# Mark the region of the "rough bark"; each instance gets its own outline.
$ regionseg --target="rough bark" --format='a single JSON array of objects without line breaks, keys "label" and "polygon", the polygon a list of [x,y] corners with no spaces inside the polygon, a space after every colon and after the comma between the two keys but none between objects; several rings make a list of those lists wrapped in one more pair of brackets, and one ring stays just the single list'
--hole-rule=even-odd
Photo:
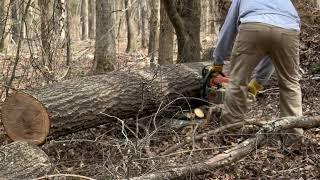
[{"label": "rough bark", "polygon": [[13,42],[17,42],[19,37],[19,19],[18,17],[19,11],[18,12],[19,8],[20,1],[18,0],[14,0],[16,1],[12,1],[11,10],[11,17],[12,23],[11,27],[12,39],[15,41]]},{"label": "rough bark", "polygon": [[8,23],[10,19],[9,14],[10,16],[9,9],[9,0],[0,0],[0,52],[2,52],[5,48],[7,46],[8,40],[8,30],[9,32],[8,24],[10,23]]},{"label": "rough bark", "polygon": [[148,54],[151,55],[150,64],[155,64],[155,57],[157,53],[157,51],[159,47],[159,25],[160,21],[159,6],[160,4],[159,0],[150,0],[151,18],[150,16],[149,23],[149,27],[150,31],[149,35],[149,39]]},{"label": "rough bark", "polygon": [[114,65],[113,61],[116,59],[115,48],[115,31],[114,24],[115,24],[113,16],[113,5],[114,1],[110,0],[96,0],[96,20],[97,18],[96,27],[96,38],[94,64],[92,70],[94,74],[102,74],[114,70]]},{"label": "rough bark", "polygon": [[269,134],[273,134],[285,130],[295,128],[304,128],[306,129],[318,127],[320,126],[320,115],[315,117],[310,117],[284,118],[274,121],[263,126],[256,134],[254,138],[247,139],[235,147],[228,150],[209,159],[202,163],[193,164],[192,166],[186,166],[178,168],[171,169],[160,173],[156,173],[134,178],[131,180],[142,180],[146,179],[150,180],[171,179],[176,179],[185,177],[190,174],[194,174],[193,175],[205,173],[211,170],[211,171],[218,168],[223,167],[240,160],[248,155],[255,150],[263,145],[265,141],[269,136]]},{"label": "rough bark", "polygon": [[138,47],[137,41],[138,39],[137,20],[137,2],[133,0],[125,0],[126,15],[127,31],[127,45],[126,52],[130,52],[135,51]]},{"label": "rough bark", "polygon": [[147,4],[145,0],[141,0],[140,2],[139,0],[140,10],[140,20],[141,26],[140,30],[141,38],[141,46],[142,48],[146,48],[147,44],[147,40],[146,33],[147,35],[146,30],[147,32],[146,24],[148,16],[147,8]]},{"label": "rough bark", "polygon": [[210,6],[210,11],[211,15],[213,18],[211,21],[211,27],[210,25],[211,32],[215,34],[216,35],[218,35],[220,27],[221,27],[224,21],[231,3],[231,1],[229,0],[212,0]]},{"label": "rough bark", "polygon": [[203,0],[201,4],[201,33],[204,33],[205,36],[207,34],[208,22],[208,16],[209,2],[210,4],[209,0]]},{"label": "rough bark", "polygon": [[81,15],[80,19],[81,23],[81,40],[87,40],[88,38],[89,27],[88,22],[89,11],[88,6],[88,0],[82,0],[81,3]]},{"label": "rough bark", "polygon": [[182,95],[189,97],[200,97],[200,72],[203,66],[210,63],[192,63],[188,64],[170,65],[159,68],[153,68],[128,72],[111,72],[105,75],[87,77],[60,82],[49,86],[38,89],[32,89],[21,92],[16,92],[6,99],[2,108],[3,123],[8,135],[14,139],[31,141],[38,144],[46,138],[49,129],[48,116],[51,122],[50,135],[55,137],[85,129],[107,123],[116,121],[114,116],[124,120],[132,117],[148,115],[155,112],[163,101],[170,101]]},{"label": "rough bark", "polygon": [[87,33],[89,33],[89,37],[90,39],[94,39],[95,38],[95,34],[96,18],[95,1],[96,0],[89,0],[89,4],[88,8],[89,8],[88,20],[89,30],[88,28],[89,32]]},{"label": "rough bark", "polygon": [[174,39],[174,29],[172,23],[171,23],[166,11],[164,7],[164,3],[163,0],[161,0],[160,9],[160,25],[159,44],[159,55],[158,64],[162,65],[169,64],[173,64],[173,57]]},{"label": "rough bark", "polygon": [[0,175],[1,179],[29,179],[43,176],[50,172],[51,168],[51,164],[48,156],[38,147],[34,145],[30,144],[26,142],[20,142],[18,141],[4,146],[0,148]]},{"label": "rough bark", "polygon": [[71,25],[70,27],[71,19],[71,15],[70,2],[71,1],[67,0],[65,2],[65,15],[66,13],[65,22],[65,28],[66,44],[66,64],[69,68],[70,67],[72,58],[71,45],[71,36],[70,31]]},{"label": "rough bark", "polygon": [[200,39],[200,27],[201,5],[201,1],[197,0],[164,0],[165,8],[172,23],[174,27],[177,36],[178,44],[178,56],[177,63],[186,62],[195,62],[200,61],[200,52],[201,48]]},{"label": "rough bark", "polygon": [[52,70],[53,56],[53,52],[51,44],[52,38],[54,38],[54,32],[53,13],[52,8],[53,10],[53,1],[51,0],[39,0],[38,3],[40,11],[41,23],[41,34],[42,54],[42,63],[50,69],[48,70]]}]

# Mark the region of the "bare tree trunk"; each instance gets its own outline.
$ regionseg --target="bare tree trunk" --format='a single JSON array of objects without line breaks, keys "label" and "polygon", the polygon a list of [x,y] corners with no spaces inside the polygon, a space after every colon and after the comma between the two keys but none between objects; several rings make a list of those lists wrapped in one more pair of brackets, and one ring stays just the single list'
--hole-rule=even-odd
[{"label": "bare tree trunk", "polygon": [[0,52],[1,52],[5,50],[8,43],[8,34],[9,28],[8,26],[10,18],[9,16],[10,14],[9,0],[0,0]]},{"label": "bare tree trunk", "polygon": [[81,40],[87,40],[88,38],[88,33],[89,29],[88,22],[88,0],[81,0],[81,19],[80,17],[81,25]]},{"label": "bare tree trunk", "polygon": [[208,30],[208,16],[209,18],[208,14],[209,4],[209,0],[202,0],[201,7],[201,32],[205,35],[207,34]]},{"label": "bare tree trunk", "polygon": [[38,147],[34,145],[23,142],[13,142],[13,143],[0,147],[0,175],[1,179],[32,179],[38,177],[43,176],[50,172],[52,167],[49,157]]},{"label": "bare tree trunk", "polygon": [[89,0],[89,6],[88,4],[89,12],[88,18],[89,32],[89,38],[91,39],[95,39],[95,32],[96,22],[96,18],[95,1],[97,0]]},{"label": "bare tree trunk", "polygon": [[113,16],[113,12],[112,12],[114,5],[113,6],[114,1],[110,0],[96,0],[96,20],[97,18],[96,26],[96,38],[95,53],[93,69],[92,70],[94,74],[102,74],[111,71],[115,70],[114,63],[116,58],[115,49],[115,29],[114,24],[115,24]]},{"label": "bare tree trunk", "polygon": [[71,15],[70,2],[71,1],[67,0],[65,2],[65,11],[66,15],[65,22],[66,41],[66,64],[69,68],[70,67],[72,58],[71,47],[71,42],[70,27]]},{"label": "bare tree trunk", "polygon": [[211,24],[211,30],[212,30],[214,34],[218,35],[219,31],[219,30],[223,24],[229,8],[230,6],[231,1],[229,0],[212,0],[211,2],[210,9],[211,7],[210,13],[211,11],[211,15],[213,18],[213,20]]},{"label": "bare tree trunk", "polygon": [[159,32],[160,14],[159,10],[160,6],[160,1],[158,0],[150,0],[151,18],[150,16],[149,25],[150,32],[149,37],[149,39],[148,54],[151,55],[150,64],[155,64],[155,57],[157,53],[159,46]]},{"label": "bare tree trunk", "polygon": [[132,0],[125,0],[126,15],[127,31],[127,45],[126,52],[129,52],[127,53],[134,51],[138,48],[137,40],[138,40],[137,21],[137,2]]},{"label": "bare tree trunk", "polygon": [[174,27],[177,36],[178,44],[178,56],[177,63],[188,62],[195,62],[200,61],[200,52],[201,48],[200,39],[200,24],[201,8],[201,4],[199,0],[164,0],[165,8],[171,21]]},{"label": "bare tree trunk", "polygon": [[54,34],[53,9],[53,1],[51,0],[39,0],[38,3],[40,9],[41,25],[41,33],[42,53],[42,59],[43,65],[47,66],[49,70],[52,70],[53,56],[52,48],[51,43],[53,37],[54,39]]},{"label": "bare tree trunk", "polygon": [[167,64],[173,64],[173,57],[174,37],[174,29],[172,24],[168,16],[163,3],[163,0],[161,0],[160,7],[160,24],[159,43],[159,55],[158,64],[162,65]]},{"label": "bare tree trunk", "polygon": [[65,21],[61,20],[66,18],[65,11],[65,5],[64,1],[66,0],[55,0],[53,3],[54,7],[53,11],[54,18],[53,16],[54,29],[55,35],[58,35],[61,40],[65,40],[64,39],[66,35],[65,34],[64,22]]},{"label": "bare tree trunk", "polygon": [[217,35],[215,29],[214,19],[214,15],[215,1],[213,0],[209,0],[209,19],[208,17],[209,25],[209,33],[212,34]]},{"label": "bare tree trunk", "polygon": [[20,30],[18,29],[20,28],[19,23],[18,14],[19,4],[20,0],[14,0],[12,1],[11,10],[11,16],[12,24],[11,26],[12,38],[15,43],[17,43]]},{"label": "bare tree trunk", "polygon": [[[7,83],[6,92],[6,96],[8,96],[9,88],[12,84],[14,79],[15,79],[15,75],[18,63],[19,63],[20,58],[20,54],[22,43],[23,31],[20,31],[19,36],[18,34],[19,39],[18,40],[17,49],[15,57],[15,59],[13,67],[9,81]],[[20,25],[19,29],[21,30],[24,25],[25,20],[28,13],[28,10],[30,6],[32,0],[28,0],[27,4],[26,5],[25,9],[23,9],[24,12],[22,16],[19,25],[20,23]]]},{"label": "bare tree trunk", "polygon": [[148,17],[147,9],[147,5],[146,0],[141,0],[139,6],[140,4],[140,18],[141,26],[140,30],[141,38],[141,46],[142,48],[146,48],[147,41],[146,32],[147,31],[146,27],[147,15]]}]

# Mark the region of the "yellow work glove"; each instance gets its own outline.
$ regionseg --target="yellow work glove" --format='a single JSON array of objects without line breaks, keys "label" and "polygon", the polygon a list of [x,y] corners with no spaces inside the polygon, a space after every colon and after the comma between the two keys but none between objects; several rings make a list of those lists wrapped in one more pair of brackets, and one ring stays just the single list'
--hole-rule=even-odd
[{"label": "yellow work glove", "polygon": [[260,91],[263,89],[263,86],[254,79],[253,80],[252,79],[248,85],[248,92],[250,93],[255,97],[258,93]]},{"label": "yellow work glove", "polygon": [[218,73],[222,73],[223,71],[223,64],[219,64],[218,66],[218,64],[214,64],[212,67],[211,71]]}]

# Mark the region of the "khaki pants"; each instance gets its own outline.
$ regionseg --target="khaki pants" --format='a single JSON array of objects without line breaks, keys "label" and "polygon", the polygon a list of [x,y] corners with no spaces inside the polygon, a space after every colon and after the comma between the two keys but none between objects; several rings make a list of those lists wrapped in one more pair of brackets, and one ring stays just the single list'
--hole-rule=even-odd
[{"label": "khaki pants", "polygon": [[224,123],[231,123],[243,120],[246,112],[247,112],[247,85],[252,72],[262,58],[267,55],[271,57],[274,66],[278,76],[278,82],[280,90],[280,117],[295,116],[302,116],[302,103],[301,90],[299,82],[300,77],[299,70],[299,32],[292,30],[288,30],[260,23],[247,23],[239,25],[239,32],[236,39],[231,56],[231,70],[230,75],[231,79],[225,95],[224,108],[222,113],[221,120]]}]

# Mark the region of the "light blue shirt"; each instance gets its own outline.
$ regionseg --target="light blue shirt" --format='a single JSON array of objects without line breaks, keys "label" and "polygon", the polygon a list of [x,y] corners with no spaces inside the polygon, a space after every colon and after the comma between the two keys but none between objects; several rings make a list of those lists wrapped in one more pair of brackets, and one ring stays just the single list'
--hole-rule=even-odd
[{"label": "light blue shirt", "polygon": [[292,3],[291,0],[233,0],[224,23],[220,31],[216,49],[213,54],[215,62],[215,64],[223,64],[223,62],[232,49],[234,42],[236,36],[238,31],[238,25],[242,23],[247,23],[254,22],[263,23],[286,29],[290,29],[300,31],[300,19],[297,12]]}]

